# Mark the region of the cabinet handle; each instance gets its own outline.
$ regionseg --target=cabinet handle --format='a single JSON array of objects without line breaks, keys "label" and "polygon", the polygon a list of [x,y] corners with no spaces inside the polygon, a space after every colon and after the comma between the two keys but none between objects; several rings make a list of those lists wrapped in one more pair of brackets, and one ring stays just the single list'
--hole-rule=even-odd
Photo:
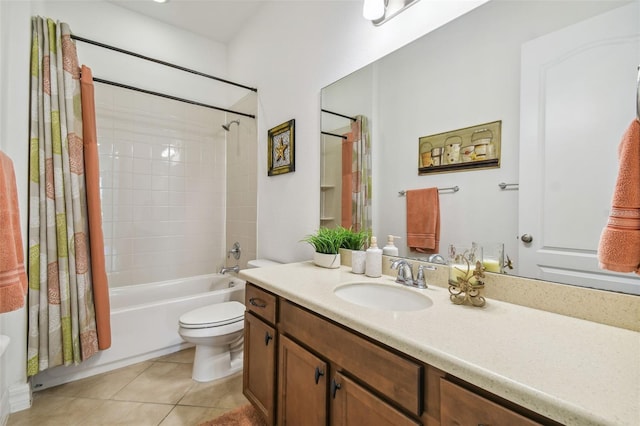
[{"label": "cabinet handle", "polygon": [[253,297],[249,299],[249,303],[254,306],[261,308],[264,308],[268,305],[263,300],[258,298]]},{"label": "cabinet handle", "polygon": [[322,370],[318,367],[316,367],[315,370],[315,384],[318,384],[321,376],[324,376],[324,370]]},{"label": "cabinet handle", "polygon": [[265,333],[265,345],[269,346],[268,345],[270,340],[274,339],[273,338],[268,331],[266,332]]},{"label": "cabinet handle", "polygon": [[333,380],[332,378],[331,388],[332,398],[335,399],[337,390],[341,388],[341,384],[337,383],[334,378]]}]

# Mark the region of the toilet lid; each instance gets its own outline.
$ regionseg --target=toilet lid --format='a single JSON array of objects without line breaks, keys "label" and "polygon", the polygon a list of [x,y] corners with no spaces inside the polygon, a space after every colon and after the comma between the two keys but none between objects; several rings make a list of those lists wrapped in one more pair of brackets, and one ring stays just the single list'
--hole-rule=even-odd
[{"label": "toilet lid", "polygon": [[243,320],[244,316],[245,307],[241,302],[234,301],[210,305],[190,311],[182,315],[179,319],[180,326],[187,328],[202,328],[220,326],[236,322]]}]

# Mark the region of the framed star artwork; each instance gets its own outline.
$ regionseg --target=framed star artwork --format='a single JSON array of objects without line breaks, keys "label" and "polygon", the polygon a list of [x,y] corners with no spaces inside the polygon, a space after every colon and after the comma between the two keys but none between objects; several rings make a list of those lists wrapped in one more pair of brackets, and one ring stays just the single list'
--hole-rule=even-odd
[{"label": "framed star artwork", "polygon": [[268,176],[272,176],[291,172],[295,171],[295,118],[268,130]]}]

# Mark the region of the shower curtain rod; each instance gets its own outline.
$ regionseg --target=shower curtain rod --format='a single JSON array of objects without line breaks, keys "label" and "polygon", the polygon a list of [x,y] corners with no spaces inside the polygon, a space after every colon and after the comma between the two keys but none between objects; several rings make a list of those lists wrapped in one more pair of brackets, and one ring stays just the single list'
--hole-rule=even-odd
[{"label": "shower curtain rod", "polygon": [[184,67],[137,53],[116,47],[82,37],[72,34],[71,33],[71,38],[75,40],[125,54],[159,64],[204,77],[228,84],[243,88],[257,93],[258,89],[252,87],[237,83],[217,77]]},{"label": "shower curtain rod", "polygon": [[332,136],[344,139],[347,139],[347,136],[337,134],[323,131],[321,131],[321,134],[328,135],[328,136]]},{"label": "shower curtain rod", "polygon": [[321,111],[327,113],[345,118],[349,119],[353,121],[357,121],[357,119],[353,117],[338,113],[324,109],[321,109]]},{"label": "shower curtain rod", "polygon": [[127,85],[95,77],[94,76],[93,81],[126,89],[143,93],[161,97],[194,105],[222,111],[239,115],[255,119],[255,115],[254,115],[214,106],[174,96]]}]

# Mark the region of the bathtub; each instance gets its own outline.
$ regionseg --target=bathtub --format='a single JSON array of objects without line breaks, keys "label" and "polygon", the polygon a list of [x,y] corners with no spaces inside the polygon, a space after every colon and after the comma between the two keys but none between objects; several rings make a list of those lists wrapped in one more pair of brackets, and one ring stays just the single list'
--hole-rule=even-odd
[{"label": "bathtub", "polygon": [[245,282],[235,277],[218,274],[211,274],[161,282],[121,287],[110,289],[111,324],[112,344],[110,348],[99,352],[88,360],[76,366],[51,368],[36,375],[32,381],[34,390],[39,390],[98,374],[175,352],[193,345],[184,342],[178,334],[178,321],[181,314],[196,308],[226,301],[237,301],[244,303]]}]

